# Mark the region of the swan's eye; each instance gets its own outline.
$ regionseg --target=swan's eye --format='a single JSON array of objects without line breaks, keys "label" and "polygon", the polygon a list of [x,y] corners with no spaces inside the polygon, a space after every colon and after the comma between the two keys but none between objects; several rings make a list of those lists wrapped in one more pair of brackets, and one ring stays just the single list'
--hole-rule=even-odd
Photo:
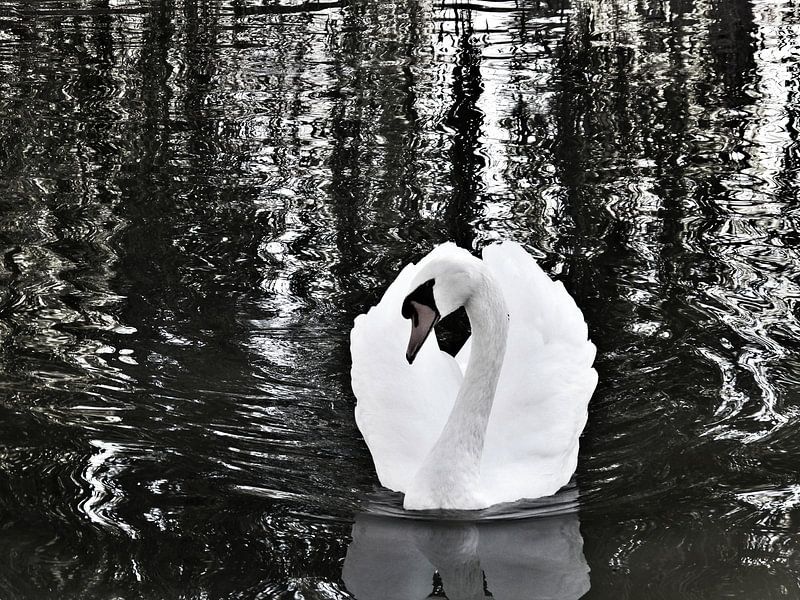
[{"label": "swan's eye", "polygon": [[419,286],[406,297],[402,306],[402,316],[407,319],[411,319],[414,326],[418,326],[419,317],[413,303],[423,305],[428,307],[438,314],[438,310],[436,306],[433,294],[433,288],[435,283],[435,279],[430,279]]}]

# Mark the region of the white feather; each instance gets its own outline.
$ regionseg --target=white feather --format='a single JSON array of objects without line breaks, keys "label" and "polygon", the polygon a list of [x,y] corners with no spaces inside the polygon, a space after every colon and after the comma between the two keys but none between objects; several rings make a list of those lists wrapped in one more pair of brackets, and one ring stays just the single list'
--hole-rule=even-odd
[{"label": "white feather", "polygon": [[[479,480],[469,502],[479,498],[482,506],[553,494],[570,480],[577,463],[578,439],[586,421],[588,403],[598,378],[592,366],[596,349],[587,338],[587,328],[580,311],[561,283],[550,279],[523,248],[516,243],[506,242],[485,248],[482,261],[502,293],[509,315],[508,340],[484,440]],[[402,301],[421,277],[437,264],[464,260],[466,252],[449,243],[437,247],[417,265],[407,265],[393,282],[377,306],[357,318],[351,335],[352,383],[357,402],[356,421],[371,452],[381,484],[393,490],[407,492],[427,458],[430,471],[431,452],[440,437],[456,400],[471,350],[471,338],[455,359],[440,350],[433,334],[426,341],[412,366],[407,364],[404,353],[411,325],[401,315]],[[459,465],[440,465],[445,469],[457,469]]]}]

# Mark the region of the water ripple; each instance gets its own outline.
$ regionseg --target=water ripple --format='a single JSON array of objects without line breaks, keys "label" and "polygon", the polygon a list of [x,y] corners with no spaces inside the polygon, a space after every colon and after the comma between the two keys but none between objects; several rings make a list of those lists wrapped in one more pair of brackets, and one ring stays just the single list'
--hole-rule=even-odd
[{"label": "water ripple", "polygon": [[292,594],[343,598],[342,567],[357,510],[400,517],[400,497],[379,492],[370,457],[353,421],[347,335],[354,317],[376,301],[402,265],[448,238],[475,250],[500,237],[518,240],[577,298],[598,348],[599,388],[592,402],[573,496],[487,511],[479,520],[579,515],[594,597],[797,595],[796,535],[800,302],[797,115],[798,17],[792,2],[678,3],[579,0],[571,3],[515,1],[377,3],[364,1],[143,3],[137,1],[24,3],[0,0],[0,505],[7,516],[0,545],[0,596],[12,598],[227,597]]}]

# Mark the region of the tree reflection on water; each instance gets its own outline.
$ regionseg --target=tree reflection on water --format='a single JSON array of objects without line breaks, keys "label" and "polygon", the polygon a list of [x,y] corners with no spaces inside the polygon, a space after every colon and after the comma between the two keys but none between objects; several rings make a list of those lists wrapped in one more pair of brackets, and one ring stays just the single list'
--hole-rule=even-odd
[{"label": "tree reflection on water", "polygon": [[[345,596],[342,572],[355,521],[377,479],[352,417],[347,334],[354,317],[375,302],[401,266],[447,238],[476,250],[497,237],[524,243],[577,298],[597,346],[601,385],[593,400],[578,473],[580,530],[572,524],[591,572],[589,597],[696,596],[790,596],[799,592],[796,559],[800,266],[798,224],[798,81],[800,16],[789,1],[678,2],[485,0],[473,2],[268,1],[0,0],[0,373],[0,505],[5,515],[0,553],[0,587],[7,598]],[[511,529],[506,538],[545,525],[533,521]]]}]

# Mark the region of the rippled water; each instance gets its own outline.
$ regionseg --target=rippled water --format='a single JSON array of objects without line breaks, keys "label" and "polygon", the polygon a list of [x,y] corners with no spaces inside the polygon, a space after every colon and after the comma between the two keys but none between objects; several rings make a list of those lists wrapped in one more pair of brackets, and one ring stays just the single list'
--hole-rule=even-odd
[{"label": "rippled water", "polygon": [[[800,597],[800,301],[800,144],[800,12],[793,1],[482,1],[471,2],[268,1],[0,0],[0,556],[0,595],[4,598],[424,598],[432,593],[457,598],[625,598]],[[601,383],[591,405],[575,487],[555,498],[469,521],[403,520],[397,497],[379,490],[368,452],[354,424],[347,337],[354,317],[376,301],[401,266],[447,238],[476,250],[497,237],[518,240],[572,292],[587,317]]]}]

